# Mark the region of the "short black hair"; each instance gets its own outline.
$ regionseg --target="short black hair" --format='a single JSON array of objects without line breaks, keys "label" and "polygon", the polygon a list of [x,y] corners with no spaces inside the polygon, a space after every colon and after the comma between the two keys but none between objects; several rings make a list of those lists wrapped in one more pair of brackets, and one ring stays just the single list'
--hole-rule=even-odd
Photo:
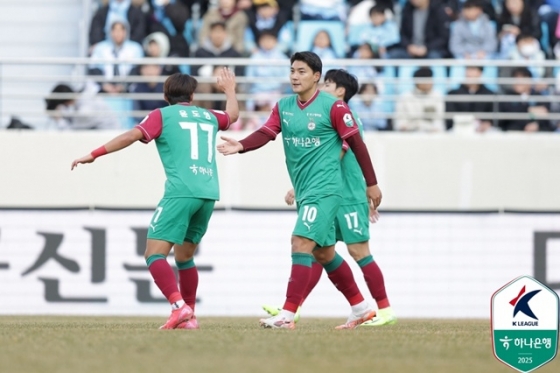
[{"label": "short black hair", "polygon": [[[46,110],[55,110],[59,105],[63,105],[69,103],[75,99],[66,98],[62,99],[63,98],[45,98],[46,106]],[[65,94],[76,93],[69,85],[63,84],[59,84],[54,87],[51,93],[60,94]]]},{"label": "short black hair", "polygon": [[274,39],[278,39],[277,34],[271,29],[264,29],[262,30],[261,30],[258,36],[258,42],[264,36],[270,36],[276,38]]},{"label": "short black hair", "polygon": [[219,22],[214,22],[210,24],[210,30],[212,30],[216,28],[223,28],[221,29],[226,30],[227,28],[226,23],[221,21],[217,21]]},{"label": "short black hair", "polygon": [[327,71],[324,78],[325,82],[329,81],[334,83],[337,88],[341,87],[345,89],[345,93],[343,99],[347,104],[351,98],[357,93],[359,85],[357,78],[343,69],[332,69]]},{"label": "short black hair", "polygon": [[530,78],[532,78],[533,77],[531,71],[526,67],[518,67],[512,70],[511,77]]},{"label": "short black hair", "polygon": [[533,35],[526,33],[520,33],[516,38],[516,44],[519,43],[520,40],[527,39],[531,38],[536,40],[536,39]]},{"label": "short black hair", "polygon": [[482,67],[484,66],[478,65],[469,65],[465,67],[467,68],[465,69],[476,69],[480,71],[481,72],[482,72],[484,68]]},{"label": "short black hair", "polygon": [[431,68],[427,67],[421,67],[414,72],[413,77],[416,78],[428,78],[433,77],[433,73]]},{"label": "short black hair", "polygon": [[316,53],[309,51],[304,51],[302,52],[297,52],[292,55],[290,62],[292,65],[296,61],[300,61],[306,63],[311,69],[314,73],[319,72],[320,75],[322,75],[322,62],[320,58]]},{"label": "short black hair", "polygon": [[380,93],[378,91],[377,85],[373,83],[364,83],[366,84],[362,84],[360,88],[358,93],[361,94],[363,94],[366,88],[369,86],[373,87],[374,90],[376,94]]},{"label": "short black hair", "polygon": [[190,102],[198,84],[197,80],[188,74],[176,73],[167,78],[164,84],[164,94],[166,98],[170,105],[176,104],[182,102]]},{"label": "short black hair", "polygon": [[478,8],[483,9],[483,5],[481,1],[479,0],[466,0],[463,5],[463,8],[474,8],[474,7]]},{"label": "short black hair", "polygon": [[383,5],[378,3],[376,4],[370,8],[369,14],[370,18],[374,13],[381,14],[385,14],[385,9],[387,8]]}]

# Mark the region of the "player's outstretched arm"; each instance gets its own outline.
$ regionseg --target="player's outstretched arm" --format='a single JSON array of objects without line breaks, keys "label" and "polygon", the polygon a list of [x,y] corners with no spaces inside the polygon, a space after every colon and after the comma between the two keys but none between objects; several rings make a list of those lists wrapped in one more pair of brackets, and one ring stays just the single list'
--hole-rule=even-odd
[{"label": "player's outstretched arm", "polygon": [[104,155],[118,151],[125,148],[129,146],[135,142],[140,140],[144,137],[142,132],[138,128],[134,128],[118,136],[111,140],[103,146],[82,157],[77,159],[72,162],[71,169],[72,170],[77,167],[78,164],[82,164],[91,163],[97,158]]},{"label": "player's outstretched arm", "polygon": [[225,142],[217,146],[217,150],[222,154],[227,155],[231,155],[236,154],[240,152],[244,149],[242,144],[239,141],[229,137],[221,136],[220,138]]},{"label": "player's outstretched arm", "polygon": [[228,68],[224,67],[219,73],[217,79],[217,84],[219,88],[226,96],[226,107],[225,111],[228,115],[230,119],[230,123],[236,122],[239,117],[239,107],[238,102],[236,96],[236,82],[234,73]]}]

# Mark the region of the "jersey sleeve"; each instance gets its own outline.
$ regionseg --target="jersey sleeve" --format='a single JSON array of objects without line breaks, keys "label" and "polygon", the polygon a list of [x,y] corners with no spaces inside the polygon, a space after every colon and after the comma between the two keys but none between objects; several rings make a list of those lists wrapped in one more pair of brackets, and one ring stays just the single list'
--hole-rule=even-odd
[{"label": "jersey sleeve", "polygon": [[281,131],[281,122],[278,108],[278,104],[276,104],[273,108],[269,117],[266,122],[265,122],[261,128],[262,129],[268,133],[269,133],[274,136],[274,139]]},{"label": "jersey sleeve", "polygon": [[208,110],[217,118],[218,124],[219,131],[220,130],[227,130],[231,124],[229,114],[227,114],[227,112],[219,110]]},{"label": "jersey sleeve", "polygon": [[350,148],[349,147],[348,143],[344,140],[343,141],[342,150],[345,151],[346,151]]},{"label": "jersey sleeve", "polygon": [[359,128],[347,104],[339,100],[334,103],[331,108],[330,114],[331,122],[333,127],[338,133],[343,140],[359,132]]},{"label": "jersey sleeve", "polygon": [[156,109],[148,114],[135,128],[137,128],[143,133],[143,137],[140,141],[144,143],[148,143],[153,140],[157,138],[161,135],[163,127],[162,115],[160,110]]}]

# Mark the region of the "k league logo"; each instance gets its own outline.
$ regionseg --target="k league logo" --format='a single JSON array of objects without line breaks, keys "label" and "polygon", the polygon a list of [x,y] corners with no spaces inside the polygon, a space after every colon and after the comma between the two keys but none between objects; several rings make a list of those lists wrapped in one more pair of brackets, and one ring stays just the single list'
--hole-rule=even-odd
[{"label": "k league logo", "polygon": [[491,315],[492,337],[494,354],[499,361],[521,372],[530,372],[553,360],[556,355],[558,343],[559,317],[559,299],[556,292],[532,277],[528,276],[521,276],[508,283],[494,293],[491,302]]},{"label": "k league logo", "polygon": [[543,289],[534,290],[526,293],[526,286],[523,286],[516,298],[512,299],[509,303],[514,306],[513,315],[514,319],[519,312],[537,321],[532,321],[526,322],[520,321],[513,321],[511,326],[538,326],[538,318],[530,307],[529,302],[533,297],[539,293]]}]

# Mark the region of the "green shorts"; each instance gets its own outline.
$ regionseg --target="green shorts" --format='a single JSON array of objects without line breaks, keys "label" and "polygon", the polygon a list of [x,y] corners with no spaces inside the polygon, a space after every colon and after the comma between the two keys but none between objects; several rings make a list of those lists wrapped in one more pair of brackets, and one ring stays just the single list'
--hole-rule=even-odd
[{"label": "green shorts", "polygon": [[147,238],[150,239],[166,241],[177,244],[181,244],[186,241],[192,243],[199,243],[207,230],[209,221],[212,215],[215,203],[214,200],[194,198],[163,198],[158,205],[149,226]]},{"label": "green shorts", "polygon": [[335,220],[336,234],[336,241],[342,241],[347,244],[354,244],[368,241],[370,237],[369,230],[369,205],[365,202],[361,203],[340,206]]},{"label": "green shorts", "polygon": [[341,201],[341,196],[331,195],[319,199],[307,200],[297,205],[298,216],[295,228],[294,227],[293,235],[307,238],[314,241],[318,246],[323,247],[334,245],[336,241],[334,221]]}]

